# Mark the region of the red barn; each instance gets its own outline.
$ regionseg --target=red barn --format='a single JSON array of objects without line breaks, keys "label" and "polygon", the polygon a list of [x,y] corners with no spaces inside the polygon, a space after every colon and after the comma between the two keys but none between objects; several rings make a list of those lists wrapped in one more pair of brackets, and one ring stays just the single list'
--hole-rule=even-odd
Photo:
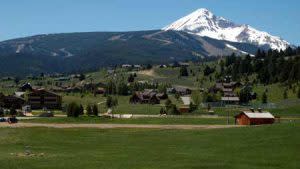
[{"label": "red barn", "polygon": [[275,118],[270,112],[262,111],[242,111],[241,113],[235,116],[235,123],[239,125],[256,125],[269,124],[273,124],[275,122]]}]

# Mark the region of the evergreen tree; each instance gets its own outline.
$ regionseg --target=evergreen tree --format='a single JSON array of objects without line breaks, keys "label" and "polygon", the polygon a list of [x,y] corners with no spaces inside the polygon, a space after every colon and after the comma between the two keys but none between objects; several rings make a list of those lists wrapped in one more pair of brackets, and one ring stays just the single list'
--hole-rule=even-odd
[{"label": "evergreen tree", "polygon": [[117,94],[126,96],[127,95],[128,95],[129,88],[126,83],[122,82],[120,82],[119,84],[118,82],[117,90]]},{"label": "evergreen tree", "polygon": [[106,107],[108,108],[112,108],[118,105],[118,99],[116,97],[114,98],[110,96],[108,96],[106,102]]},{"label": "evergreen tree", "polygon": [[106,90],[107,94],[116,94],[116,87],[115,83],[111,80],[109,80],[107,86],[106,85]]},{"label": "evergreen tree", "polygon": [[262,96],[262,103],[264,104],[268,103],[268,98],[266,92],[264,92]]},{"label": "evergreen tree", "polygon": [[80,103],[79,110],[79,115],[84,115],[84,109],[82,105]]},{"label": "evergreen tree", "polygon": [[85,75],[84,74],[80,74],[79,77],[80,82],[81,81],[85,80]]},{"label": "evergreen tree", "polygon": [[283,93],[283,99],[287,99],[288,97],[288,92],[286,88]]},{"label": "evergreen tree", "polygon": [[243,88],[242,88],[239,94],[240,102],[243,103],[247,103],[251,100],[251,96],[252,88],[248,85],[247,85]]},{"label": "evergreen tree", "polygon": [[178,110],[176,105],[174,104],[170,104],[168,109],[167,110],[168,114],[179,115],[180,115],[180,112]]},{"label": "evergreen tree", "polygon": [[94,104],[92,108],[92,111],[94,116],[98,116],[99,113],[97,105]]},{"label": "evergreen tree", "polygon": [[166,110],[168,111],[169,110],[172,103],[173,102],[169,99],[167,99],[165,103]]},{"label": "evergreen tree", "polygon": [[166,111],[162,106],[160,110],[160,115],[166,114]]},{"label": "evergreen tree", "polygon": [[92,116],[93,115],[93,111],[91,106],[89,105],[88,104],[86,108],[87,114],[88,116]]},{"label": "evergreen tree", "polygon": [[189,76],[189,74],[187,68],[185,66],[181,66],[180,71],[180,76]]},{"label": "evergreen tree", "polygon": [[130,74],[128,78],[128,82],[130,83],[134,82],[134,75]]},{"label": "evergreen tree", "polygon": [[67,107],[67,116],[70,117],[78,117],[80,114],[80,108],[77,103],[74,102],[70,103]]},{"label": "evergreen tree", "polygon": [[0,107],[0,117],[4,117],[5,113],[4,115],[4,109]]}]

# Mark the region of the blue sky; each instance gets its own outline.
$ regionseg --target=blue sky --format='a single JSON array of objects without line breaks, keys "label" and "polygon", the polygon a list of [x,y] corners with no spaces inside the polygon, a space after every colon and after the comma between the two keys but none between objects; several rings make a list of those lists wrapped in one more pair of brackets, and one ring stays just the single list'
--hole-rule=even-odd
[{"label": "blue sky", "polygon": [[296,45],[300,45],[300,23],[299,12],[300,0],[1,0],[0,5],[0,41],[14,38],[47,33],[78,32],[101,31],[123,31],[142,30],[159,29],[188,14],[199,8],[207,8],[217,15],[222,16],[237,23],[248,24],[256,28],[281,37]]}]

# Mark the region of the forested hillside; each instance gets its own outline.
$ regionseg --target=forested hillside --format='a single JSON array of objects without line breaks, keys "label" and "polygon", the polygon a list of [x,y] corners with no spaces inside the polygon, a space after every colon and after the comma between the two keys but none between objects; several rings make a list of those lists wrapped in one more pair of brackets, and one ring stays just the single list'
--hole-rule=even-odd
[{"label": "forested hillside", "polygon": [[256,75],[257,78],[253,79],[262,83],[267,84],[280,82],[292,83],[300,81],[300,47],[293,49],[289,47],[285,51],[269,50],[266,52],[263,50],[258,50],[254,58],[249,55],[242,57],[238,57],[233,54],[231,56],[227,56],[225,60],[220,63],[222,71],[221,70],[221,75],[230,74],[233,78],[235,80],[253,75]]}]

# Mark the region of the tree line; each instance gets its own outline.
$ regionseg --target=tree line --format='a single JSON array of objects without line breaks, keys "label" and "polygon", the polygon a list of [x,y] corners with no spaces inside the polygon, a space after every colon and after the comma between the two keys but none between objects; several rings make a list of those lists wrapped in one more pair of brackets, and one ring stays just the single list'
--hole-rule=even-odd
[{"label": "tree line", "polygon": [[220,61],[221,71],[221,76],[227,75],[231,75],[234,80],[239,81],[243,77],[247,77],[250,75],[256,74],[257,79],[260,83],[267,84],[280,82],[283,83],[287,83],[291,84],[292,83],[299,82],[300,78],[300,47],[294,48],[288,47],[285,51],[271,50],[266,51],[262,50],[258,50],[255,56],[246,55],[245,57],[237,57],[235,54],[225,57],[225,60]]}]

